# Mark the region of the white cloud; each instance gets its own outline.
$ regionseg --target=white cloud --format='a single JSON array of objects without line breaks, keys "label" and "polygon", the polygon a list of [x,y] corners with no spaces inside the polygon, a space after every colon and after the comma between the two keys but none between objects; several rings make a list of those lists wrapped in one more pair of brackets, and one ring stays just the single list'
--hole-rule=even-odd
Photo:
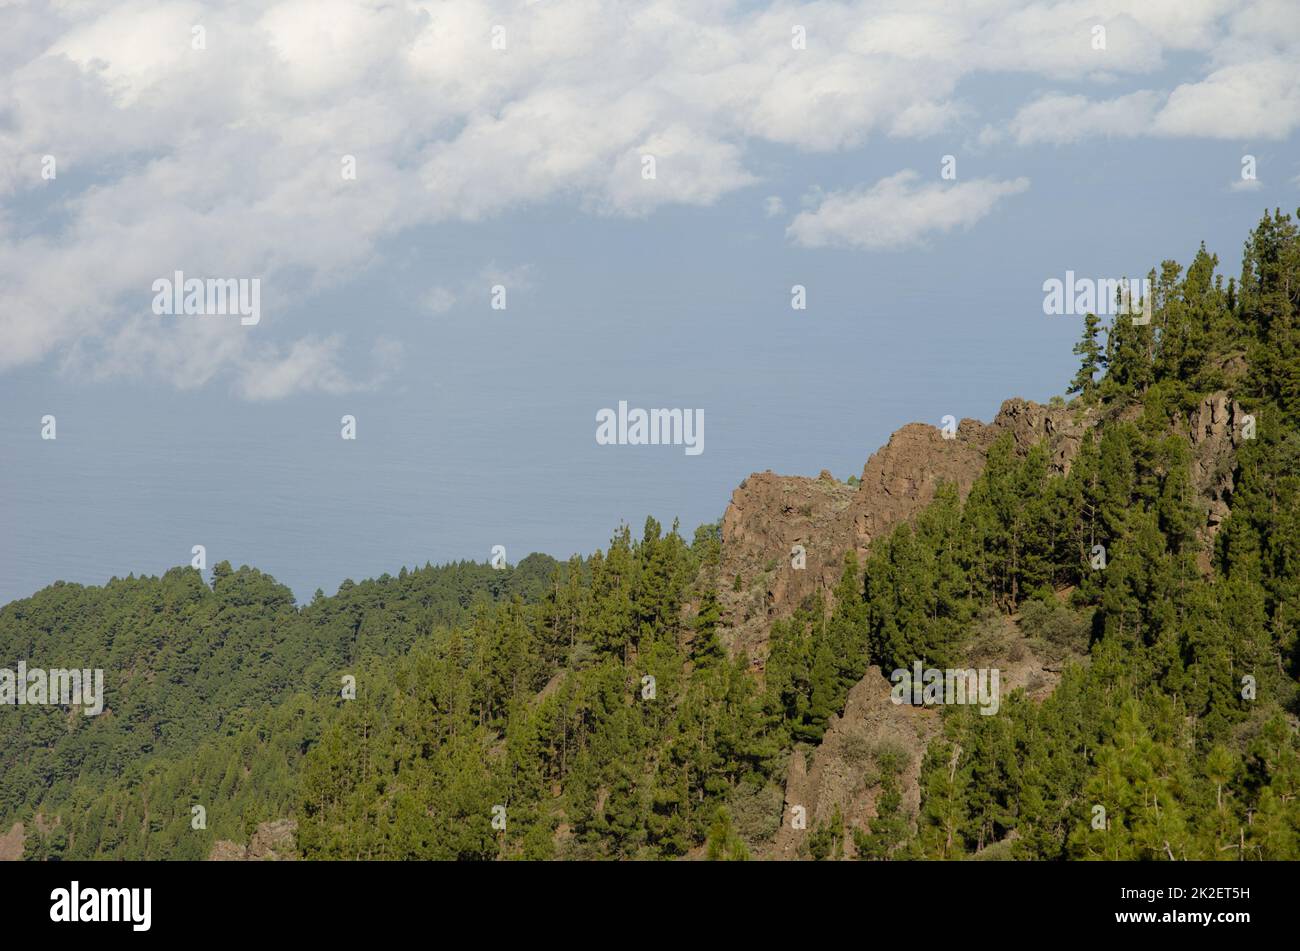
[{"label": "white cloud", "polygon": [[508,295],[519,292],[525,292],[535,287],[535,268],[528,264],[504,268],[494,261],[486,264],[472,276],[455,287],[435,286],[424,294],[421,303],[425,311],[436,315],[446,313],[458,304],[487,306],[491,299],[491,289],[498,284],[505,287]]},{"label": "white cloud", "polygon": [[258,401],[279,399],[292,394],[316,392],[335,395],[376,388],[384,383],[395,372],[401,356],[401,345],[390,339],[380,337],[370,355],[374,369],[370,380],[363,383],[354,381],[340,366],[344,344],[344,339],[336,334],[325,338],[306,336],[296,341],[284,352],[274,352],[246,362],[242,367],[236,386],[238,393],[246,399]]},{"label": "white cloud", "polygon": [[1046,143],[1060,145],[1082,141],[1139,136],[1150,132],[1153,119],[1159,106],[1159,95],[1149,91],[1140,91],[1108,100],[1092,101],[1081,95],[1047,95],[1022,108],[1010,123],[1010,132],[1019,146]]},{"label": "white cloud", "polygon": [[805,247],[847,247],[868,250],[893,250],[921,244],[927,236],[969,227],[988,214],[1002,198],[1025,191],[1030,183],[1025,177],[1009,181],[977,180],[956,183],[920,182],[919,173],[905,169],[868,187],[824,195],[814,210],[799,213],[786,231],[795,243]]},{"label": "white cloud", "polygon": [[456,302],[456,294],[445,287],[438,286],[430,289],[424,296],[422,303],[426,311],[432,314],[442,314],[448,312]]},{"label": "white cloud", "polygon": [[[1016,74],[1041,81],[1144,79],[1174,54],[1190,54],[1190,79],[1173,90],[1139,90],[1098,102],[1047,91],[1019,112],[1008,133],[1014,141],[1067,143],[1106,127],[1113,134],[1278,138],[1300,128],[1296,63],[1300,46],[1300,7],[1282,0],[997,0],[962,6],[943,0],[776,1],[766,7],[687,0],[524,2],[520,0],[6,0],[0,54],[0,371],[49,358],[97,376],[149,372],[180,385],[203,385],[228,374],[250,398],[338,385],[342,345],[302,333],[286,316],[373,265],[380,243],[414,226],[485,219],[544,202],[561,202],[595,214],[643,217],[671,204],[705,207],[760,180],[750,159],[757,144],[776,143],[809,153],[857,147],[880,135],[913,139],[946,133],[970,119],[986,125],[986,145],[1000,134],[962,83],[978,74]],[[196,276],[261,277],[267,318],[256,328],[165,331],[144,312],[152,279],[177,269]],[[44,153],[57,156],[63,203],[40,231],[26,226]],[[815,216],[795,219],[809,240],[850,241],[855,229],[828,228],[832,212],[852,216],[851,198],[833,195]],[[979,217],[979,201],[1004,182],[950,187],[943,201],[972,202],[947,213]],[[886,243],[917,240],[903,225],[867,228]],[[920,233],[944,230],[946,218],[936,206]],[[491,49],[491,26],[506,25],[507,49]],[[1091,28],[1106,25],[1107,50],[1091,49]],[[791,48],[794,23],[807,27],[807,49]],[[343,155],[356,157],[356,181],[339,176]],[[643,154],[656,157],[656,179],[641,178]],[[194,24],[205,27],[206,50],[191,47]],[[927,201],[939,194],[902,183]]]},{"label": "white cloud", "polygon": [[765,216],[769,218],[780,216],[785,213],[785,207],[783,199],[779,196],[774,196],[765,197],[763,204]]},{"label": "white cloud", "polygon": [[[1134,137],[1139,136],[1227,139],[1284,139],[1300,127],[1300,6],[1287,0],[1202,0],[1186,4],[1176,0],[1158,0],[1117,15],[1118,4],[1111,4],[1111,15],[1121,19],[1108,22],[1107,49],[1098,59],[1108,67],[1115,60],[1127,60],[1128,72],[1137,72],[1139,61],[1158,62],[1166,49],[1205,53],[1205,75],[1171,89],[1146,89],[1106,100],[1092,100],[1077,94],[1046,93],[1020,109],[1008,126],[1019,144],[1071,144],[1092,136]],[[1126,24],[1117,32],[1116,23]]]},{"label": "white cloud", "polygon": [[939,133],[955,124],[961,116],[968,112],[966,108],[952,101],[937,102],[929,101],[921,101],[912,104],[898,113],[890,125],[889,134],[894,137],[913,138],[925,138]]},{"label": "white cloud", "polygon": [[1155,134],[1185,137],[1283,139],[1300,127],[1300,58],[1278,59],[1233,65],[1217,70],[1203,80],[1178,86],[1171,94],[1154,122]]},{"label": "white cloud", "polygon": [[1093,100],[1081,95],[1048,94],[1021,108],[1008,125],[1018,145],[1045,143],[1063,145],[1094,138],[1147,136],[1224,139],[1284,139],[1300,128],[1300,67],[1295,62],[1263,61],[1225,67],[1196,82],[1182,84],[1167,94],[1147,89],[1106,100]]},{"label": "white cloud", "polygon": [[461,296],[479,295],[487,301],[490,288],[498,283],[512,291],[526,291],[532,289],[535,285],[536,270],[532,265],[526,264],[510,267],[503,267],[494,262],[490,262],[481,269],[476,280],[466,285]]}]

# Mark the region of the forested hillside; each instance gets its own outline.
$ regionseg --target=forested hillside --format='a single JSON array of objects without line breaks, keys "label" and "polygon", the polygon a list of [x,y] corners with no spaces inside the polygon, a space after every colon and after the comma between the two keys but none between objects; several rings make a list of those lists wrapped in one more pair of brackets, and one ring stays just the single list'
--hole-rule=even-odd
[{"label": "forested hillside", "polygon": [[[648,518],[638,534],[620,527],[605,550],[560,564],[538,555],[505,572],[467,563],[382,577],[296,607],[289,592],[258,571],[217,566],[209,586],[190,568],[92,589],[63,583],[0,609],[0,663],[105,668],[106,711],[94,719],[34,706],[0,709],[0,823],[27,822],[29,857],[198,858],[220,839],[244,842],[261,821],[293,818],[301,858],[394,859],[769,857],[786,816],[791,759],[812,756],[857,684],[889,686],[869,668],[953,667],[1028,650],[1051,657],[1059,676],[1049,691],[1014,691],[990,717],[971,706],[945,707],[928,747],[863,749],[852,781],[870,792],[870,815],[821,818],[799,836],[795,853],[806,858],[1300,859],[1300,743],[1297,739],[1297,624],[1300,620],[1300,236],[1289,215],[1267,215],[1246,242],[1241,276],[1226,280],[1203,246],[1185,269],[1169,260],[1151,275],[1155,298],[1151,323],[1083,321],[1079,370],[1062,405],[1088,428],[1067,466],[1054,465],[1045,447],[998,440],[968,494],[946,486],[922,512],[873,543],[864,565],[849,551],[839,585],[774,619],[761,657],[735,648],[721,595],[756,579],[723,575],[718,525],[685,536]],[[1011,632],[1003,654],[987,654],[992,630]],[[763,572],[796,571],[780,549]],[[356,699],[340,696],[342,676],[356,676]],[[192,829],[192,806],[204,806],[207,829]]]},{"label": "forested hillside", "polygon": [[[493,605],[539,600],[554,568],[554,560],[535,554],[506,571],[469,563],[411,571],[357,584],[345,582],[336,595],[296,609],[291,592],[257,570],[214,565],[209,586],[193,568],[173,569],[160,578],[115,579],[102,588],[60,583],[0,610],[0,667],[101,667],[105,672],[104,714],[91,718],[46,707],[4,707],[0,740],[0,821],[5,825],[38,811],[63,817],[44,841],[28,839],[32,852],[42,855],[203,858],[214,838],[242,838],[260,820],[286,814],[294,805],[297,763],[340,697],[342,675],[408,652],[416,642],[447,626],[464,624]],[[205,805],[208,831],[191,829],[191,804]]]}]

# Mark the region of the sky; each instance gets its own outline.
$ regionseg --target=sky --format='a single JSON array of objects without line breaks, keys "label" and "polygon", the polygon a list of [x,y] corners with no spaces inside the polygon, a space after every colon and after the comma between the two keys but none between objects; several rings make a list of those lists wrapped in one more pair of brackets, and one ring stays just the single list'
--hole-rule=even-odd
[{"label": "sky", "polygon": [[[89,584],[191,563],[192,551],[267,571],[305,600],[342,582],[449,560],[592,553],[625,521],[638,531],[647,514],[689,532],[722,516],[733,489],[752,471],[849,477],[904,423],[992,417],[1007,397],[1047,400],[1071,379],[1082,318],[1043,313],[1045,280],[1139,276],[1168,258],[1187,264],[1202,241],[1235,276],[1244,238],[1266,209],[1300,206],[1300,6],[1292,2],[707,2],[548,0],[509,2],[129,2],[0,0],[0,604],[61,579]],[[703,415],[703,447],[598,443],[596,414],[623,401],[631,408],[678,408]],[[155,281],[186,278],[259,282],[257,317],[157,313]]]}]

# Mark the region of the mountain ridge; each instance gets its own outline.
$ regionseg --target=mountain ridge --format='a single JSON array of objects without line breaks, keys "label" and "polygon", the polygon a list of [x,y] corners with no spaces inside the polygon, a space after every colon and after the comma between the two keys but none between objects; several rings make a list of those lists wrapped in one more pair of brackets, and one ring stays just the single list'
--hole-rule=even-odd
[{"label": "mountain ridge", "polygon": [[[1150,323],[1084,321],[1072,401],[1007,400],[990,423],[964,419],[952,433],[909,423],[867,459],[856,484],[756,472],[735,490],[723,519],[685,536],[649,517],[639,537],[622,524],[605,549],[561,563],[540,556],[505,573],[464,563],[351,584],[298,608],[285,588],[257,570],[217,565],[210,586],[192,568],[90,588],[60,584],[0,609],[0,657],[108,668],[105,713],[88,719],[34,706],[10,710],[0,742],[0,818],[23,824],[25,858],[241,858],[295,853],[306,859],[953,859],[1300,858],[1300,474],[1300,235],[1288,215],[1267,215],[1248,239],[1241,278],[1225,282],[1203,246],[1189,267],[1161,265]],[[895,698],[885,671],[999,670],[1006,686],[994,715],[959,697]]]}]

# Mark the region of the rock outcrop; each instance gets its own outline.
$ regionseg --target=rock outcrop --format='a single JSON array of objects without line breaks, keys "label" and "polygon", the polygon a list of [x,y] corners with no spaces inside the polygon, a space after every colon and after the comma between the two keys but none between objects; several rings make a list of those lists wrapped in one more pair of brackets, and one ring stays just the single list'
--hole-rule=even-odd
[{"label": "rock outcrop", "polygon": [[[872,771],[875,759],[884,748],[902,753],[907,763],[900,777],[903,813],[914,820],[920,805],[919,777],[923,750],[942,725],[936,709],[892,703],[889,682],[875,665],[849,693],[842,716],[832,716],[821,744],[809,755],[796,747],[788,769],[783,819],[770,859],[799,859],[809,833],[819,824],[830,822],[838,805],[846,828],[845,855],[853,856],[852,829],[863,828],[876,813],[875,804],[881,790]],[[795,829],[791,821],[795,807],[803,807],[807,830]]]},{"label": "rock outcrop", "polygon": [[225,839],[214,842],[208,861],[276,861],[293,860],[297,858],[295,841],[296,821],[291,819],[281,819],[259,824],[246,847]]},{"label": "rock outcrop", "polygon": [[[825,471],[816,479],[761,473],[748,477],[734,493],[722,523],[721,598],[727,626],[722,635],[733,652],[744,652],[758,670],[764,666],[771,623],[794,612],[808,596],[821,593],[829,604],[847,551],[864,560],[873,541],[919,513],[933,499],[940,484],[953,484],[964,499],[984,467],[991,445],[1009,433],[1018,454],[1045,442],[1053,470],[1067,474],[1085,436],[1099,421],[1095,411],[1009,399],[989,425],[965,418],[951,435],[921,423],[902,427],[866,462],[857,486],[837,481]],[[920,806],[919,773],[925,750],[942,725],[939,709],[892,703],[887,673],[873,666],[849,693],[842,715],[832,717],[817,747],[796,746],[788,764],[782,824],[763,856],[780,859],[804,858],[811,832],[839,812],[843,819],[842,855],[854,856],[853,829],[868,829],[881,791],[877,761],[885,749],[902,755],[906,765],[899,778],[905,815],[914,822]],[[1214,535],[1231,509],[1237,450],[1246,436],[1247,416],[1226,391],[1210,395],[1172,428],[1191,440],[1191,482],[1203,509],[1201,565],[1207,571]],[[974,623],[965,666],[1000,670],[1002,698],[1022,687],[1030,699],[1040,701],[1056,688],[1064,662],[1088,662],[1079,649],[1025,639],[1016,616],[990,615]],[[1132,405],[1114,411],[1114,419],[1136,422],[1142,408]],[[806,828],[791,825],[798,806]],[[988,857],[1010,845],[1005,841],[990,848]],[[793,563],[796,547],[802,555],[802,568]]]},{"label": "rock outcrop", "polygon": [[[896,431],[887,444],[866,460],[858,487],[839,482],[825,472],[817,479],[761,473],[749,476],[733,494],[722,524],[721,600],[727,625],[724,637],[732,651],[744,651],[758,667],[764,663],[771,621],[792,613],[805,598],[820,591],[828,595],[842,572],[844,554],[851,550],[864,560],[871,542],[919,512],[931,501],[940,483],[955,484],[963,499],[982,470],[989,447],[1004,433],[1010,433],[1020,453],[1046,439],[1054,469],[1066,473],[1085,433],[1095,423],[1091,417],[1064,406],[1049,407],[1018,399],[1006,400],[994,421],[987,425],[973,419],[963,419],[951,439],[933,426],[912,423]],[[805,568],[794,568],[791,554],[796,544],[805,550]],[[740,579],[739,590],[732,590],[735,577]]]},{"label": "rock outcrop", "polygon": [[23,858],[25,839],[25,828],[23,822],[15,822],[8,832],[0,836],[0,861],[19,861]]},{"label": "rock outcrop", "polygon": [[1201,570],[1209,570],[1209,555],[1215,534],[1229,513],[1234,484],[1237,448],[1244,437],[1245,414],[1239,403],[1221,391],[1208,396],[1189,414],[1187,427],[1193,453],[1190,469],[1192,482],[1197,491],[1205,519],[1201,535]]},{"label": "rock outcrop", "polygon": [[[904,815],[914,824],[920,809],[920,764],[930,741],[941,730],[941,707],[894,704],[891,695],[892,683],[881,669],[874,665],[849,692],[842,715],[832,716],[817,748],[797,747],[792,754],[787,773],[783,820],[769,858],[797,859],[815,825],[830,822],[837,807],[844,821],[843,857],[854,858],[853,829],[868,831],[880,792],[877,762],[881,751],[888,749],[902,755],[906,765],[898,778]],[[1013,618],[998,616],[981,621],[976,628],[977,637],[963,664],[999,670],[998,703],[1022,688],[1028,697],[1041,702],[1060,681],[1059,664],[1049,664],[1034,651]],[[797,805],[805,808],[806,830],[798,830],[792,827],[792,809]],[[1085,657],[1074,655],[1073,661],[1086,662]]]}]

